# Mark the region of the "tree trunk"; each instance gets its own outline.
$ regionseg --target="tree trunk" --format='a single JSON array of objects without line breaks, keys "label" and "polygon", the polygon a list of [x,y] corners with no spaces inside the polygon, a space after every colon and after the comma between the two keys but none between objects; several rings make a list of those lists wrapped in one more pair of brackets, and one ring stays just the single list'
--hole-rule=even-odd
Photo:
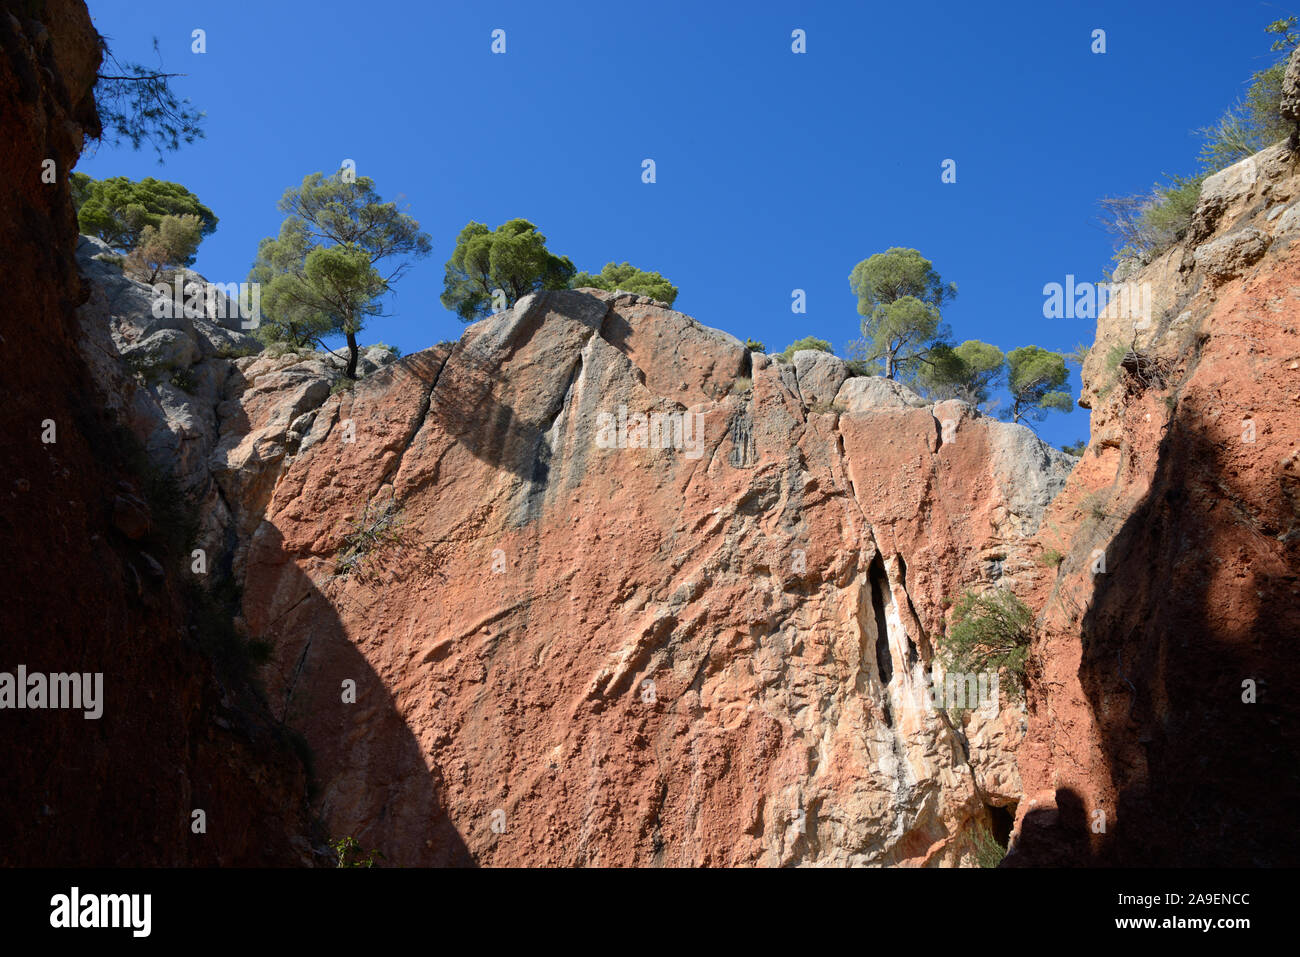
[{"label": "tree trunk", "polygon": [[349,352],[348,362],[345,372],[345,376],[349,379],[357,379],[356,371],[359,353],[359,349],[356,338],[355,333],[349,331],[346,335]]},{"label": "tree trunk", "polygon": [[889,379],[893,379],[894,375],[894,361],[892,353],[886,353],[884,357],[885,361],[885,378]]}]

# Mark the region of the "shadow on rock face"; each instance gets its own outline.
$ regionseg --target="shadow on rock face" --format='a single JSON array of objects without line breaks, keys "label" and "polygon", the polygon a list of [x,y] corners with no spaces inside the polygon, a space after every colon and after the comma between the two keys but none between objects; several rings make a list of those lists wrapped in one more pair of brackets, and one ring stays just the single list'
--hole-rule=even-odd
[{"label": "shadow on rock face", "polygon": [[[1099,575],[1094,598],[1081,623],[1082,658],[1079,673],[1108,766],[1110,785],[1092,796],[1088,814],[1074,791],[1057,791],[1057,808],[1026,812],[1018,845],[1006,866],[1293,866],[1300,862],[1292,821],[1300,780],[1294,756],[1300,747],[1300,716],[1292,690],[1300,678],[1293,642],[1300,631],[1300,539],[1300,477],[1273,466],[1272,452],[1246,450],[1230,438],[1212,436],[1201,414],[1181,406],[1162,441],[1150,491],[1106,547],[1107,574]],[[1096,828],[1098,808],[1105,813],[1104,832]]]},{"label": "shadow on rock face", "polygon": [[474,866],[466,844],[449,819],[441,800],[441,770],[422,751],[383,680],[351,641],[329,600],[284,552],[278,530],[264,523],[250,554],[245,609],[266,601],[285,602],[289,608],[272,620],[261,635],[274,646],[274,659],[265,672],[272,713],[308,741],[315,787],[312,804],[333,840],[351,836],[367,851],[379,849],[387,866]]}]

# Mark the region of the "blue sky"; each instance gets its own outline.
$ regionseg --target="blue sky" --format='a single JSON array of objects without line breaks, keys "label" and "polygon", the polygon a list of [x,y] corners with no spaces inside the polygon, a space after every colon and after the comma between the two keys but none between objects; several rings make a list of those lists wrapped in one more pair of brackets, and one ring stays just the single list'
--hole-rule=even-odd
[{"label": "blue sky", "polygon": [[[1096,198],[1147,189],[1164,174],[1191,172],[1199,146],[1194,130],[1213,121],[1272,58],[1264,25],[1292,11],[1272,2],[940,3],[579,3],[562,1],[458,4],[412,0],[222,0],[89,0],[94,21],[120,59],[154,64],[153,36],[179,91],[207,113],[206,138],[167,157],[103,145],[85,155],[77,168],[94,176],[155,176],[186,184],[221,218],[199,251],[197,268],[213,282],[245,280],[259,239],[279,232],[278,197],[310,171],[330,172],[350,157],[388,199],[400,193],[435,244],[432,256],[415,264],[361,342],[387,341],[408,353],[461,334],[463,325],[439,304],[444,264],[463,225],[527,217],[547,235],[550,249],[593,271],[612,259],[660,271],[681,289],[675,308],[776,351],[806,334],[826,338],[842,356],[859,323],[847,277],[855,262],[895,245],[918,248],[961,293],[944,314],[958,340],[977,337],[1006,349],[1030,343],[1060,350],[1093,338],[1092,320],[1042,318],[1044,283],[1099,278],[1111,264],[1111,241],[1097,221]],[[1057,444],[1086,437],[1088,412],[1078,409],[1038,424],[1039,435]],[[807,290],[808,314],[791,314],[791,290]],[[807,53],[791,53],[791,30],[806,30]],[[506,54],[491,54],[491,32],[506,30]],[[1105,29],[1107,53],[1091,53],[1091,32]],[[640,181],[644,158],[656,160],[657,183]],[[195,28],[206,30],[207,53],[190,52]],[[941,183],[943,160],[957,162],[957,183]]]}]

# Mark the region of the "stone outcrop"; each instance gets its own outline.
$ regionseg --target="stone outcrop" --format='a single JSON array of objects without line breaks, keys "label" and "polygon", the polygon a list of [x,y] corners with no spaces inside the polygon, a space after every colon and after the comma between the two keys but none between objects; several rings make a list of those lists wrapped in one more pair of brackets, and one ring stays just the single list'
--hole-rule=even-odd
[{"label": "stone outcrop", "polygon": [[[315,862],[322,842],[307,804],[307,772],[287,736],[244,682],[228,680],[200,647],[202,626],[186,596],[187,556],[180,552],[122,425],[131,407],[101,390],[81,350],[85,330],[75,313],[95,284],[82,284],[74,254],[78,239],[66,177],[87,136],[99,133],[92,91],[101,47],[83,3],[49,0],[39,4],[7,4],[0,14],[0,252],[3,261],[6,317],[0,337],[5,362],[6,412],[0,432],[4,509],[0,511],[0,575],[10,586],[0,611],[5,673],[103,673],[102,715],[90,720],[78,709],[4,710],[0,762],[6,770],[0,805],[5,834],[0,860],[4,866],[299,865]],[[101,372],[121,374],[122,361],[116,350],[97,356]],[[204,814],[205,833],[195,833],[195,810]]]},{"label": "stone outcrop", "polygon": [[1188,237],[1125,281],[1149,285],[1153,309],[1148,317],[1113,305],[1099,318],[1097,341],[1084,366],[1082,404],[1092,409],[1091,443],[1060,496],[1049,505],[1037,541],[1065,556],[1049,589],[1032,595],[1041,623],[1031,662],[1028,735],[1018,754],[1025,791],[1009,864],[1269,865],[1296,862],[1289,811],[1300,782],[1291,754],[1296,751],[1295,659],[1291,647],[1300,628],[1300,353],[1300,162],[1285,146],[1278,145],[1206,179]]},{"label": "stone outcrop", "polygon": [[[973,860],[972,829],[1013,812],[1021,791],[1013,756],[1024,714],[1006,699],[996,714],[954,710],[955,721],[924,704],[935,635],[943,631],[946,602],[966,588],[1042,578],[1027,540],[1073,460],[1037,441],[1026,428],[993,421],[957,401],[931,406],[896,384],[824,377],[810,396],[778,365],[690,318],[637,295],[576,291],[537,294],[468,330],[460,342],[403,358],[316,405],[267,358],[234,359],[222,421],[246,419],[208,458],[226,501],[253,500],[234,538],[247,630],[276,649],[265,679],[273,711],[311,745],[320,790],[316,807],[331,834],[350,834],[398,864],[963,864]],[[222,459],[224,449],[255,449],[267,424],[276,422],[272,454]],[[812,411],[846,389],[854,398],[841,411]],[[246,474],[255,493],[233,487]]]}]

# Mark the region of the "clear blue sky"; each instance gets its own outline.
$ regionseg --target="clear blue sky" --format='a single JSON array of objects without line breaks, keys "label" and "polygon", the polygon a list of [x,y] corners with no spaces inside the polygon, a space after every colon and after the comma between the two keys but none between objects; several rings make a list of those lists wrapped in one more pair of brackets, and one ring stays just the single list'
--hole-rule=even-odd
[{"label": "clear blue sky", "polygon": [[[201,247],[196,268],[214,282],[245,280],[259,239],[279,232],[278,197],[310,171],[330,172],[350,157],[387,198],[401,193],[434,242],[434,254],[413,267],[361,341],[386,341],[409,353],[461,334],[463,325],[439,304],[444,264],[463,225],[524,217],[539,225],[554,250],[593,272],[611,259],[662,272],[681,289],[675,308],[776,351],[805,334],[829,339],[842,356],[859,323],[846,278],[855,262],[893,246],[916,247],[961,291],[945,314],[957,338],[1064,349],[1094,337],[1092,320],[1042,318],[1044,283],[1097,278],[1110,266],[1111,242],[1097,221],[1096,198],[1148,189],[1163,173],[1191,172],[1198,146],[1194,130],[1213,121],[1272,57],[1263,27],[1292,8],[1259,1],[914,3],[503,2],[466,4],[407,0],[210,0],[89,0],[96,25],[120,58],[155,64],[150,41],[157,36],[166,69],[187,73],[175,87],[207,113],[206,138],[157,164],[155,153],[102,146],[78,166],[92,176],[156,176],[185,184],[219,215],[220,227]],[[1087,411],[1051,415],[1037,430],[1055,444],[1086,436]],[[793,288],[807,290],[807,315],[789,311]],[[658,183],[641,183],[641,161],[656,160]],[[491,31],[506,30],[507,53],[491,54]],[[941,162],[957,160],[957,183],[941,183]],[[795,27],[807,32],[807,54],[790,52]],[[1106,30],[1107,53],[1089,52],[1095,28]],[[190,52],[194,28],[206,30],[207,53]]]}]

